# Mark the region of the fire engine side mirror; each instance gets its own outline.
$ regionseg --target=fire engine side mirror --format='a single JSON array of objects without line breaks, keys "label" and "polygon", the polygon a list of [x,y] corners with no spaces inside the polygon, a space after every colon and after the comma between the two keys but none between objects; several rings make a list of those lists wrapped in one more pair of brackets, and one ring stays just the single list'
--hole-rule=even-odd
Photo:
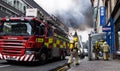
[{"label": "fire engine side mirror", "polygon": [[2,22],[0,20],[0,32],[2,32]]}]

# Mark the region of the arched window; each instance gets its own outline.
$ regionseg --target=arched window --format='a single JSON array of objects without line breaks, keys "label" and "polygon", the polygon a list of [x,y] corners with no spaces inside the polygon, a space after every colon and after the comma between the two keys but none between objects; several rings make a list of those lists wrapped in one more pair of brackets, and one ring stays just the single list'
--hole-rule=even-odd
[{"label": "arched window", "polygon": [[23,9],[25,13],[26,10],[26,7],[24,5]]}]

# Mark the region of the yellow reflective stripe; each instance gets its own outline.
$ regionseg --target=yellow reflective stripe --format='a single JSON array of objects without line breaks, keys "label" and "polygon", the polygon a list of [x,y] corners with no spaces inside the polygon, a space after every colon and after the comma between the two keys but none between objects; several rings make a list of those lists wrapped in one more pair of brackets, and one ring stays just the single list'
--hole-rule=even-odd
[{"label": "yellow reflective stripe", "polygon": [[73,44],[71,43],[70,42],[69,48],[72,49],[73,48]]},{"label": "yellow reflective stripe", "polygon": [[57,36],[56,32],[54,35],[55,36]]},{"label": "yellow reflective stripe", "polygon": [[68,43],[68,48],[70,46]]},{"label": "yellow reflective stripe", "polygon": [[36,42],[44,42],[44,39],[42,38],[36,38]]},{"label": "yellow reflective stripe", "polygon": [[78,38],[76,37],[73,38],[74,41],[78,41]]},{"label": "yellow reflective stripe", "polygon": [[56,44],[60,44],[60,40],[58,40],[57,39]]},{"label": "yellow reflective stripe", "polygon": [[53,38],[49,38],[49,39],[48,43],[52,43],[53,42]]},{"label": "yellow reflective stripe", "polygon": [[48,47],[49,44],[48,43],[44,43],[44,45]]},{"label": "yellow reflective stripe", "polygon": [[62,36],[58,36],[58,37],[62,39]]},{"label": "yellow reflective stripe", "polygon": [[63,46],[66,46],[66,42],[63,42]]},{"label": "yellow reflective stripe", "polygon": [[60,45],[60,48],[63,48],[63,45]]},{"label": "yellow reflective stripe", "polygon": [[54,42],[53,47],[56,48],[56,44]]}]

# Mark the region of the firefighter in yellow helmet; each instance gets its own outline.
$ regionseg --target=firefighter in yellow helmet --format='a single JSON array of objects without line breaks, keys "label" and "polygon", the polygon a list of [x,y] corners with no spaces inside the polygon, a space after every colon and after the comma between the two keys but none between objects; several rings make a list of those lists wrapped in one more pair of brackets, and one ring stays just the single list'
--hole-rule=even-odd
[{"label": "firefighter in yellow helmet", "polygon": [[103,46],[104,40],[102,38],[99,42],[100,53],[101,51],[102,53],[103,55]]},{"label": "firefighter in yellow helmet", "polygon": [[70,64],[73,63],[73,57],[75,57],[75,61],[76,65],[79,65],[79,61],[78,63],[79,59],[78,53],[79,47],[78,42],[74,42],[73,45],[74,46],[71,50],[70,52],[70,56],[68,60],[68,64],[67,62],[69,68],[70,66]]},{"label": "firefighter in yellow helmet", "polygon": [[103,58],[104,60],[108,60],[108,58],[109,54],[108,56],[109,50],[109,46],[106,41],[105,43],[104,41],[103,46]]},{"label": "firefighter in yellow helmet", "polygon": [[93,46],[93,51],[95,55],[95,59],[98,60],[99,58],[99,51],[100,51],[98,42],[97,40]]}]

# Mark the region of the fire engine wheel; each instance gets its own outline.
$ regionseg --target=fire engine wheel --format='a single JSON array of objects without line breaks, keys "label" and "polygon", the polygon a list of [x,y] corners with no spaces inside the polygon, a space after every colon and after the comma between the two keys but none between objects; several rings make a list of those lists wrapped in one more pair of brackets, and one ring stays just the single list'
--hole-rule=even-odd
[{"label": "fire engine wheel", "polygon": [[47,59],[47,57],[46,52],[45,54],[44,52],[40,54],[40,61],[42,64],[46,63]]},{"label": "fire engine wheel", "polygon": [[60,60],[64,60],[64,56],[60,56]]},{"label": "fire engine wheel", "polygon": [[64,54],[60,56],[60,60],[64,60],[65,58],[65,53],[62,53]]}]

